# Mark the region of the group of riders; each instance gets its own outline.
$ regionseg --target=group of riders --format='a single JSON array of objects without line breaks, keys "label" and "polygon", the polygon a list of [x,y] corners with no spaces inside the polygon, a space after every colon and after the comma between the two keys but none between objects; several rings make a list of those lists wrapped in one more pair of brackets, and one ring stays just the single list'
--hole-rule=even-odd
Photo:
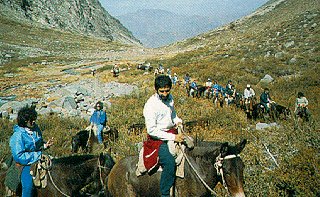
[{"label": "group of riders", "polygon": [[[260,101],[258,101],[254,90],[249,83],[243,91],[244,92],[238,92],[232,82],[233,81],[229,79],[225,87],[218,84],[218,81],[208,78],[204,85],[198,84],[196,79],[191,80],[190,74],[186,74],[183,79],[183,85],[186,89],[188,96],[198,98],[203,97],[209,99],[213,99],[215,106],[220,106],[220,107],[232,105],[233,104],[242,109],[251,117],[256,118],[261,118],[267,116],[272,115],[273,118],[277,118],[279,115],[279,109],[285,116],[289,116],[290,112],[288,108],[284,108],[271,99],[268,87],[264,89],[260,96]],[[302,92],[299,92],[295,104],[295,109],[294,113],[296,116],[303,117],[308,121],[311,115],[311,114],[308,108],[308,101]],[[171,79],[174,81],[174,78]]]}]

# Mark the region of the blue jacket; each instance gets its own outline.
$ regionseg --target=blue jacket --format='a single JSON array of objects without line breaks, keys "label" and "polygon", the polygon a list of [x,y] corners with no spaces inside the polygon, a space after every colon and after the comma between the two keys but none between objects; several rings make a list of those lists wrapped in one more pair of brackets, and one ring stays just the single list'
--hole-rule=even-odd
[{"label": "blue jacket", "polygon": [[197,89],[197,85],[196,82],[192,82],[190,86],[192,89]]},{"label": "blue jacket", "polygon": [[107,118],[106,112],[102,110],[96,111],[98,110],[95,110],[90,119],[90,122],[97,125],[101,125],[106,126]]},{"label": "blue jacket", "polygon": [[13,127],[14,132],[10,139],[10,146],[13,158],[16,162],[22,165],[30,165],[36,162],[41,158],[44,142],[42,137],[42,133],[37,125],[35,125],[34,130],[32,134],[27,133],[26,129],[15,124],[14,129]]},{"label": "blue jacket", "polygon": [[220,85],[216,84],[215,83],[212,87],[213,92],[215,88],[218,92],[221,92],[222,88]]}]

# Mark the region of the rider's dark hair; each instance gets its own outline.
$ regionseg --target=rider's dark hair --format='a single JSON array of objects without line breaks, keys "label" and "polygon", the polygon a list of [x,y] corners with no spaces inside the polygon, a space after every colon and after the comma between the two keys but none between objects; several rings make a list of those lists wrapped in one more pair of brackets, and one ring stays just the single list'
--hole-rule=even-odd
[{"label": "rider's dark hair", "polygon": [[26,127],[28,122],[31,121],[33,121],[37,119],[37,113],[34,105],[31,105],[30,107],[27,105],[19,110],[18,113],[17,120],[18,126],[22,127]]},{"label": "rider's dark hair", "polygon": [[169,76],[165,75],[158,75],[155,79],[155,89],[157,92],[159,88],[169,87],[171,90],[172,85],[172,82]]},{"label": "rider's dark hair", "polygon": [[301,92],[298,92],[298,98],[300,98],[304,96],[305,95]]},{"label": "rider's dark hair", "polygon": [[264,91],[269,91],[269,89],[267,88],[265,88]]},{"label": "rider's dark hair", "polygon": [[99,101],[95,104],[94,109],[97,109],[97,106],[100,105],[100,109],[103,109],[103,103],[100,101]]}]

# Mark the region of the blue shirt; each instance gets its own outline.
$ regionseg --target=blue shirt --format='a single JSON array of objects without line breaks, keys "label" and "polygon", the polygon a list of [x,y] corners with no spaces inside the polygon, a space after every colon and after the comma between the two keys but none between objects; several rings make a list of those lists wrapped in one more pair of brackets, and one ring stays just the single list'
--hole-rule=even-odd
[{"label": "blue shirt", "polygon": [[97,111],[99,110],[95,110],[90,119],[90,122],[96,125],[101,125],[105,126],[107,121],[107,116],[105,111],[101,110]]},{"label": "blue shirt", "polygon": [[10,139],[10,146],[13,158],[16,162],[22,165],[30,165],[36,162],[40,159],[42,154],[42,150],[44,143],[42,136],[42,134],[38,126],[36,125],[35,125],[33,130],[28,133],[26,128],[15,125],[13,129],[15,131],[14,132]]}]

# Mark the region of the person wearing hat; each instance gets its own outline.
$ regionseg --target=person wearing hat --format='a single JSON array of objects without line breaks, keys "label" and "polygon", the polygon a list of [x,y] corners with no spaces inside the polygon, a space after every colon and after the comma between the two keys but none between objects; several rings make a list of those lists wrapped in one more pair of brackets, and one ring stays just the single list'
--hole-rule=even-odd
[{"label": "person wearing hat", "polygon": [[205,88],[204,95],[209,99],[210,98],[210,94],[213,92],[211,92],[212,82],[210,78],[208,78],[207,82],[205,84],[206,90]]},{"label": "person wearing hat", "polygon": [[249,105],[252,101],[253,97],[254,99],[255,93],[253,89],[252,89],[250,84],[247,84],[247,85],[244,91],[244,95],[245,103],[246,111],[249,112]]},{"label": "person wearing hat", "polygon": [[173,86],[174,84],[175,86],[178,82],[178,77],[176,73],[174,73],[174,75],[172,79]]},{"label": "person wearing hat", "polygon": [[244,98],[246,99],[253,98],[255,95],[255,93],[253,89],[252,89],[250,84],[247,84],[247,85],[244,91]]}]

